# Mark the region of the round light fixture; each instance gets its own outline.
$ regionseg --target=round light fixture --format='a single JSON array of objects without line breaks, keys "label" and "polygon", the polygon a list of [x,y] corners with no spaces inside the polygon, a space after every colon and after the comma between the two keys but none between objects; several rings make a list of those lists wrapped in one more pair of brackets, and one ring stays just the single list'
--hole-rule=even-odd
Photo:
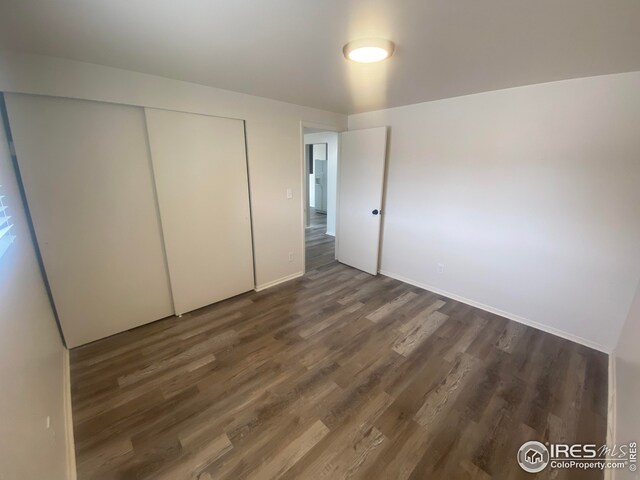
[{"label": "round light fixture", "polygon": [[384,39],[374,38],[356,40],[348,43],[343,48],[343,52],[345,57],[350,60],[361,63],[372,63],[381,61],[391,56],[394,52],[395,46],[391,41]]}]

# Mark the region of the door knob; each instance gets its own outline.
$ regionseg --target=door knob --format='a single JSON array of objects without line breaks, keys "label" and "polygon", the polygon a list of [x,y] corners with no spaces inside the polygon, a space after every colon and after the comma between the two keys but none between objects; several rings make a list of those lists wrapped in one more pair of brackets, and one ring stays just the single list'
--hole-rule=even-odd
[{"label": "door knob", "polygon": [[373,215],[377,215],[379,214],[379,210],[378,209],[374,209],[372,212]]}]

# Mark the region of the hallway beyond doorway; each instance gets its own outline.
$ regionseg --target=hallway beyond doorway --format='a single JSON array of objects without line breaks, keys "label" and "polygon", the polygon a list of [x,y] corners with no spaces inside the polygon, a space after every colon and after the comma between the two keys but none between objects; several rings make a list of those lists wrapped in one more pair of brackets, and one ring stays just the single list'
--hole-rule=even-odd
[{"label": "hallway beyond doorway", "polygon": [[327,226],[327,215],[316,212],[315,208],[310,208],[309,213],[310,226],[306,228],[305,233],[306,261],[306,271],[308,272],[322,266],[335,261],[335,237],[326,234]]}]

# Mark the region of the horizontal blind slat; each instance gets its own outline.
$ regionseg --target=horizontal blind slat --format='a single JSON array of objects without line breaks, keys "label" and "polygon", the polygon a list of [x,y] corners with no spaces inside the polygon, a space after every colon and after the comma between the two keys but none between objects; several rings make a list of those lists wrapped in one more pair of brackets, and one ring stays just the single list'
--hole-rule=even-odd
[{"label": "horizontal blind slat", "polygon": [[2,257],[5,252],[14,240],[16,236],[10,235],[5,235],[4,237],[0,238],[0,258]]},{"label": "horizontal blind slat", "polygon": [[1,239],[6,235],[7,235],[13,226],[14,225],[9,225],[5,227],[0,229],[0,239]]},{"label": "horizontal blind slat", "polygon": [[13,226],[10,222],[11,216],[7,215],[7,210],[8,206],[4,204],[3,199],[4,201],[5,195],[0,195],[0,258],[3,255],[15,238],[15,236],[10,234],[10,232]]}]

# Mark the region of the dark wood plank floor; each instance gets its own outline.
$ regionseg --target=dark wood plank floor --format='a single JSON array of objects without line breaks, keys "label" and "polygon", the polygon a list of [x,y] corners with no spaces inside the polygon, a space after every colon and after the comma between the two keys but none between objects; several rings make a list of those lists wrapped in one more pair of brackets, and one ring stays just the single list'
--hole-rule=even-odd
[{"label": "dark wood plank floor", "polygon": [[[601,443],[605,441],[607,390],[607,355],[383,276],[373,277],[334,262],[314,269],[301,278],[265,291],[246,294],[177,318],[170,318],[72,350],[73,415],[79,479],[343,479],[502,479],[533,478],[516,465],[516,451],[525,440]],[[534,478],[601,478],[603,473],[559,471],[556,477],[548,470]]]},{"label": "dark wood plank floor", "polygon": [[306,250],[305,254],[306,266],[306,270],[309,271],[324,265],[331,263],[335,260],[335,237],[326,234],[327,226],[327,215],[318,213],[312,207],[309,214],[310,216],[310,226],[306,228],[305,235]]}]

